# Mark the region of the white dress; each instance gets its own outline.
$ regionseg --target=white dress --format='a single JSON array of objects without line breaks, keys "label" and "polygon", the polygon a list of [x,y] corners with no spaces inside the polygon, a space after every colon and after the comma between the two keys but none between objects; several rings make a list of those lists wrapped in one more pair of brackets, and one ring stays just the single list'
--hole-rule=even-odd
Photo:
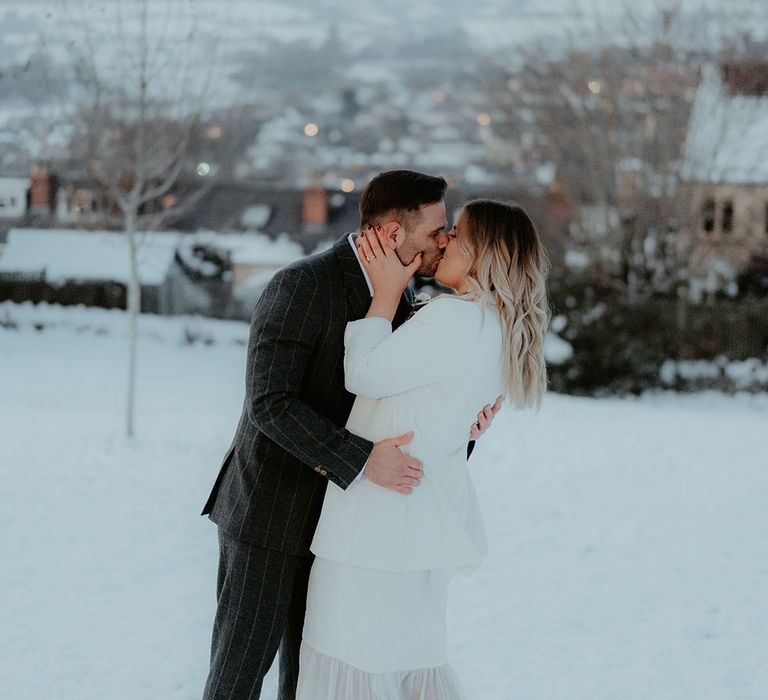
[{"label": "white dress", "polygon": [[409,495],[400,495],[361,478],[344,490],[329,482],[318,527],[311,548],[316,557],[310,578],[300,663],[297,700],[460,700],[465,697],[446,656],[446,603],[448,583],[456,571],[471,572],[480,562],[488,547],[477,501],[467,469],[466,451],[469,428],[479,408],[503,393],[503,378],[501,330],[497,311],[459,297],[447,296],[433,300],[394,333],[386,319],[368,318],[348,324],[345,336],[345,374],[347,389],[357,396],[346,428],[372,441],[415,431],[414,439],[401,449],[423,461],[423,482]]}]

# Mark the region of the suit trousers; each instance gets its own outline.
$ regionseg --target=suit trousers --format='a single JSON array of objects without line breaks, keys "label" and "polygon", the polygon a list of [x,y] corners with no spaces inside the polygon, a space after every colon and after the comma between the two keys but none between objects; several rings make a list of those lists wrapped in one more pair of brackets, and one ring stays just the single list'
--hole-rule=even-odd
[{"label": "suit trousers", "polygon": [[280,655],[278,700],[294,700],[297,686],[300,650],[306,605],[307,590],[313,555],[296,556],[246,543],[218,528],[220,554],[217,583],[217,607],[213,630],[210,669],[202,700],[259,700],[263,679],[270,669],[279,647]]}]

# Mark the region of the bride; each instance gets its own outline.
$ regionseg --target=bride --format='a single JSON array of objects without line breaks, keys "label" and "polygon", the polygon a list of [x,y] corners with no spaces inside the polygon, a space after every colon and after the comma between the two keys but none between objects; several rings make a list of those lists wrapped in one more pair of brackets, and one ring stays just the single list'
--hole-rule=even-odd
[{"label": "bride", "polygon": [[446,658],[446,599],[448,582],[457,569],[467,574],[481,562],[487,548],[478,502],[466,467],[467,425],[472,423],[475,406],[491,402],[502,392],[517,408],[539,405],[547,384],[542,345],[548,320],[545,283],[546,257],[533,222],[521,207],[488,200],[466,203],[450,234],[450,241],[434,278],[457,293],[437,297],[393,333],[390,324],[401,295],[420,260],[404,266],[395,253],[398,232],[387,237],[380,227],[357,238],[358,253],[375,292],[366,318],[347,324],[345,339],[345,376],[347,389],[358,396],[346,427],[352,432],[373,441],[414,429],[415,435],[407,450],[424,463],[421,485],[408,496],[389,491],[363,478],[344,490],[330,482],[311,550],[316,556],[311,573],[301,651],[297,699],[306,700],[453,700],[466,697]]}]

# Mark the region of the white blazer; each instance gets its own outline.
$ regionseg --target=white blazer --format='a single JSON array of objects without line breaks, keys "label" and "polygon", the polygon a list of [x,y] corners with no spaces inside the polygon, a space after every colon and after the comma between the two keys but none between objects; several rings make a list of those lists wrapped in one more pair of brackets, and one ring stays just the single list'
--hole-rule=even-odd
[{"label": "white blazer", "polygon": [[432,301],[394,332],[386,319],[373,317],[348,323],[345,335],[345,377],[347,390],[357,395],[346,429],[373,442],[414,430],[414,440],[400,449],[423,461],[422,483],[407,496],[385,489],[364,478],[343,490],[329,481],[319,522],[311,547],[313,553],[325,559],[377,570],[404,571],[477,566],[488,548],[476,494],[468,472],[466,454],[470,428],[481,406],[494,401],[504,388],[501,327],[497,311],[458,297],[445,295]]}]

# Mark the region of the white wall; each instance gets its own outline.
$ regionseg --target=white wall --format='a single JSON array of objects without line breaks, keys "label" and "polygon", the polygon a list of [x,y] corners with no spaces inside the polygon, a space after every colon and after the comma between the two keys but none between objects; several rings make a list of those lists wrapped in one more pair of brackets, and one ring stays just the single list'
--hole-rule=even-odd
[{"label": "white wall", "polygon": [[0,178],[0,219],[16,219],[22,217],[26,213],[27,201],[27,192],[30,186],[30,182],[29,178]]}]

